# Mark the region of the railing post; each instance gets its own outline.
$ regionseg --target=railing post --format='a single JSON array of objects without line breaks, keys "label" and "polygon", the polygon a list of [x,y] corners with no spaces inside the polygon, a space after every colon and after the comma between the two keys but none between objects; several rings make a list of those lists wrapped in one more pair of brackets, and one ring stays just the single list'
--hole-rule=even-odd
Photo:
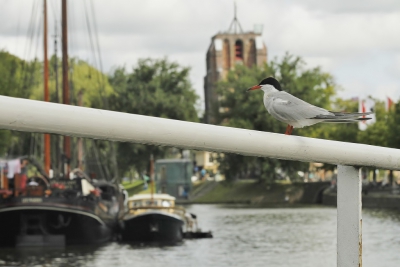
[{"label": "railing post", "polygon": [[337,192],[337,267],[362,267],[362,205],[361,190],[362,188],[360,168],[358,168],[351,166],[338,165]]}]

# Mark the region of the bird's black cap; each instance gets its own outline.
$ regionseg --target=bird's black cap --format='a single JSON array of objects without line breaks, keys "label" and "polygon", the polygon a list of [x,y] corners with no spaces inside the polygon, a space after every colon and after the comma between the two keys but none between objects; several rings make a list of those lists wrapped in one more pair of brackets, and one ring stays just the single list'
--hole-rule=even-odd
[{"label": "bird's black cap", "polygon": [[259,84],[259,85],[263,85],[268,84],[274,86],[277,90],[282,91],[282,89],[279,82],[274,78],[273,77],[269,77],[267,78],[262,80]]}]

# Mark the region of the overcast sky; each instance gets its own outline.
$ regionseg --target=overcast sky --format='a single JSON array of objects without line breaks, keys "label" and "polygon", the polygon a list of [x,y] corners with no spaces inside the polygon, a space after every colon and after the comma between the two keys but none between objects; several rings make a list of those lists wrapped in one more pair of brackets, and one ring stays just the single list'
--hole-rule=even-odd
[{"label": "overcast sky", "polygon": [[[244,31],[252,30],[254,24],[264,24],[263,39],[267,45],[269,60],[275,57],[282,57],[286,51],[304,58],[309,67],[321,66],[323,70],[333,74],[337,82],[343,89],[339,94],[343,97],[351,97],[369,95],[382,99],[388,96],[397,101],[400,97],[400,0],[292,0],[237,0],[238,18]],[[94,5],[95,15],[104,71],[109,73],[117,66],[124,65],[129,68],[135,64],[139,58],[158,58],[166,56],[170,59],[192,68],[191,80],[198,94],[203,99],[203,78],[205,74],[205,55],[212,36],[219,31],[227,30],[233,17],[233,0],[158,0],[94,0],[69,0],[69,8],[70,46],[69,53],[95,64],[89,40],[85,17],[85,3],[90,20],[92,18],[90,6]],[[0,48],[24,58],[41,57],[41,44],[34,40],[30,46],[27,35],[32,9],[35,5],[42,10],[42,0],[0,0]],[[49,0],[49,23],[50,35],[54,35],[54,18],[60,19],[60,0]],[[50,42],[50,51],[54,46]],[[95,31],[93,24],[90,30]]]}]

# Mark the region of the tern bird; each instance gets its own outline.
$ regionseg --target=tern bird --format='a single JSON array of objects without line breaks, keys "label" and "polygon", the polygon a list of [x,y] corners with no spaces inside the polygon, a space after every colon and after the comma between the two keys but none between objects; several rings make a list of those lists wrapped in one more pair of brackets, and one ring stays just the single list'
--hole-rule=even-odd
[{"label": "tern bird", "polygon": [[285,134],[289,135],[293,132],[293,127],[300,128],[322,122],[333,123],[346,123],[364,121],[372,118],[364,117],[373,113],[374,112],[356,113],[332,112],[310,104],[282,90],[279,82],[272,76],[261,81],[259,84],[252,87],[247,90],[248,91],[261,89],[264,93],[263,102],[267,110],[272,116],[278,120],[288,124]]}]

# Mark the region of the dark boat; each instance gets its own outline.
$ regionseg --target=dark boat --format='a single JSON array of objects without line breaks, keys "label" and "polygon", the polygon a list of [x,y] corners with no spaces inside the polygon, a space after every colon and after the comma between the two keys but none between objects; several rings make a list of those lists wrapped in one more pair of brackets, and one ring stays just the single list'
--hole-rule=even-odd
[{"label": "dark boat", "polygon": [[15,189],[4,188],[0,190],[0,246],[59,246],[81,244],[95,244],[111,240],[118,225],[118,221],[123,203],[123,196],[118,187],[111,183],[93,181],[80,170],[73,170],[74,179],[49,179],[42,170],[35,176],[29,178],[25,189],[19,188],[18,174],[15,178]]},{"label": "dark boat", "polygon": [[121,240],[125,242],[140,242],[175,243],[182,241],[183,237],[183,227],[185,223],[185,209],[175,205],[175,198],[166,194],[138,194],[128,199],[128,212],[126,213],[121,221]]}]

